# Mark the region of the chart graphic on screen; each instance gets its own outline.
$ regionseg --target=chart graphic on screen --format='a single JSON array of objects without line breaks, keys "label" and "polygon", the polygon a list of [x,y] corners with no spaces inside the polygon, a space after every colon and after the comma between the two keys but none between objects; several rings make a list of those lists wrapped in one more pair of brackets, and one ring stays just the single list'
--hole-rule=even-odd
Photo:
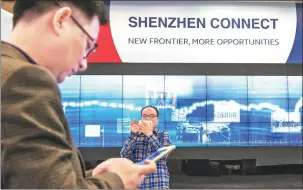
[{"label": "chart graphic on screen", "polygon": [[174,145],[179,146],[302,146],[302,76],[190,76],[138,75],[134,76],[128,75],[78,75],[69,78],[58,86],[61,91],[63,108],[71,129],[72,135],[78,147],[121,147],[130,134],[130,123],[132,119],[140,120],[140,110],[147,105],[156,106],[159,110],[159,122],[158,127],[167,130]]}]

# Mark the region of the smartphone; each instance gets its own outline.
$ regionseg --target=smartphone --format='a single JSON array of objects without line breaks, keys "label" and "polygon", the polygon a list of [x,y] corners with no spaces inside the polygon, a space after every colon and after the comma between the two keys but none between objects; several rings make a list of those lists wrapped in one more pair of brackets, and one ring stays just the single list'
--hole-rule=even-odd
[{"label": "smartphone", "polygon": [[146,158],[137,164],[143,165],[145,164],[145,160],[149,160],[155,162],[156,162],[174,150],[177,147],[174,145],[169,146],[163,147],[157,150],[157,151],[150,155]]}]

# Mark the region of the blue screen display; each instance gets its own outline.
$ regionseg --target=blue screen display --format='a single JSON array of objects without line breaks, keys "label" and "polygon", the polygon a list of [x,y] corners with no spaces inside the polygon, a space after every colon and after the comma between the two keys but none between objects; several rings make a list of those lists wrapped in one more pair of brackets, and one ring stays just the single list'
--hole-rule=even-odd
[{"label": "blue screen display", "polygon": [[61,91],[63,108],[70,127],[73,138],[78,147],[121,147],[130,134],[130,123],[132,119],[140,120],[140,110],[147,105],[156,106],[159,110],[159,122],[158,127],[167,131],[170,136],[172,143],[179,147],[200,146],[302,146],[302,76],[195,76],[131,75],[78,75],[69,78],[58,86]]}]

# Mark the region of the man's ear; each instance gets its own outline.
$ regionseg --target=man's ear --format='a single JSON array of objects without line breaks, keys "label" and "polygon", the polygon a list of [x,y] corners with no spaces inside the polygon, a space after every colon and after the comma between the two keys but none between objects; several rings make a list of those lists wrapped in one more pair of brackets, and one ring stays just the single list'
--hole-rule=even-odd
[{"label": "man's ear", "polygon": [[1,1],[1,9],[2,9],[9,12],[13,14],[13,12],[15,1]]},{"label": "man's ear", "polygon": [[68,7],[62,7],[54,13],[54,16],[52,22],[52,26],[54,30],[57,35],[60,35],[61,28],[62,29],[67,26],[67,23],[70,18],[71,18],[71,14],[72,12],[70,8]]}]

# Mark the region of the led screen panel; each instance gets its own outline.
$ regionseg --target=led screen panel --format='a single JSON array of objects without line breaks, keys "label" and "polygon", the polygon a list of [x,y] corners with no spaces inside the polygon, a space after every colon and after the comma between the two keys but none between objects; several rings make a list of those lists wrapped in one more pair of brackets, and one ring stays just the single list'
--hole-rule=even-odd
[{"label": "led screen panel", "polygon": [[283,126],[288,125],[289,127],[289,133],[290,145],[293,146],[302,146],[302,76],[288,76],[288,93],[289,97],[288,101],[289,101],[288,113],[289,123],[285,124],[285,123],[280,124],[281,128],[283,129],[282,132],[284,132],[284,128]]},{"label": "led screen panel", "polygon": [[248,145],[249,140],[248,127],[247,123],[248,121],[248,106],[247,108],[248,99],[247,76],[207,76],[207,119],[206,130],[208,139],[207,141],[209,146],[243,146]]},{"label": "led screen panel", "polygon": [[141,120],[141,109],[146,106],[150,105],[158,107],[159,111],[159,123],[163,123],[164,119],[164,104],[162,101],[164,92],[164,75],[123,75],[123,103],[126,107],[123,107],[123,127],[121,131],[124,140],[129,137],[130,131],[130,124],[131,120]]},{"label": "led screen panel", "polygon": [[81,76],[81,87],[80,98],[81,102],[80,107],[80,147],[116,147],[122,145],[122,136],[117,134],[117,131],[119,127],[119,122],[122,117],[123,102],[122,101],[122,76],[112,75],[87,75],[85,76]]},{"label": "led screen panel", "polygon": [[79,115],[80,109],[80,76],[76,75],[75,76],[69,77],[62,83],[58,84],[61,94],[62,105],[67,121],[68,121],[72,137],[75,142],[76,145],[79,146],[80,140],[80,133],[79,129],[80,125],[80,119]]},{"label": "led screen panel", "polygon": [[283,126],[283,132],[281,131],[279,123],[288,123],[288,95],[287,80],[287,76],[248,76],[248,103],[249,119],[248,117],[249,125],[249,140],[250,138],[249,146],[288,146],[290,141],[289,136],[289,126],[287,125]]},{"label": "led screen panel", "polygon": [[164,95],[163,100],[165,107],[165,128],[171,138],[172,142],[178,146],[205,146],[206,144],[202,142],[200,137],[203,135],[201,130],[206,123],[206,112],[207,108],[206,97],[206,76],[165,76],[165,91]]}]

